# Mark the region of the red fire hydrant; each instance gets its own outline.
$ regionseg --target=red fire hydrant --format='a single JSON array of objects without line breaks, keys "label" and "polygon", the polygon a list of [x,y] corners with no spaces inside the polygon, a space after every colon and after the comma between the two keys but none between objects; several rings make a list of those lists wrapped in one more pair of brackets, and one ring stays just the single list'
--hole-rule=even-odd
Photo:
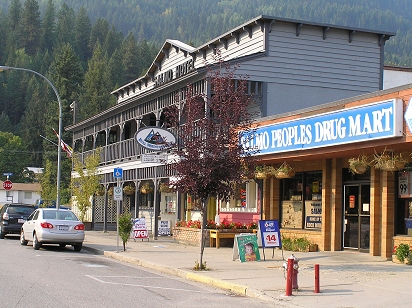
[{"label": "red fire hydrant", "polygon": [[292,289],[298,290],[298,279],[299,260],[292,254],[287,260],[288,262],[284,264],[285,269],[287,270],[286,285],[286,296],[288,296],[292,295]]}]

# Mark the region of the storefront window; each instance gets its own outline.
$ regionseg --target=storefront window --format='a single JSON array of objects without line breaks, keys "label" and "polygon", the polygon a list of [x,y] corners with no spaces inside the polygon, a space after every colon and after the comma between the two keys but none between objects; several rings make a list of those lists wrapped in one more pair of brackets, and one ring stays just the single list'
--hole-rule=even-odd
[{"label": "storefront window", "polygon": [[319,172],[314,172],[298,173],[292,178],[283,180],[282,190],[283,202],[282,200],[281,226],[285,228],[308,229],[321,229],[322,203],[322,174],[320,170]]},{"label": "storefront window", "polygon": [[160,207],[161,209],[161,213],[166,214],[172,214],[176,213],[176,194],[170,193],[166,193],[168,194],[163,194],[161,195],[165,198],[161,201]]},{"label": "storefront window", "polygon": [[232,211],[255,212],[258,210],[256,205],[257,201],[257,184],[253,181],[243,183],[236,188],[236,193],[235,197],[228,202],[221,202],[221,206],[220,211]]}]

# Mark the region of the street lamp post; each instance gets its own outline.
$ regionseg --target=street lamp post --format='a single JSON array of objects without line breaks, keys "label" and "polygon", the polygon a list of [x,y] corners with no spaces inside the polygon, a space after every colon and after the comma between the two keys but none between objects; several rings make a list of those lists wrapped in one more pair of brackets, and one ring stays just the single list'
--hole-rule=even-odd
[{"label": "street lamp post", "polygon": [[5,66],[0,66],[0,71],[7,70],[15,70],[24,71],[28,72],[33,73],[43,78],[51,87],[55,93],[56,94],[59,105],[59,117],[58,140],[58,152],[57,175],[57,188],[56,205],[56,209],[60,209],[60,189],[61,167],[61,146],[62,124],[62,105],[60,97],[57,90],[51,82],[51,81],[41,74],[35,71],[29,69],[13,67]]}]

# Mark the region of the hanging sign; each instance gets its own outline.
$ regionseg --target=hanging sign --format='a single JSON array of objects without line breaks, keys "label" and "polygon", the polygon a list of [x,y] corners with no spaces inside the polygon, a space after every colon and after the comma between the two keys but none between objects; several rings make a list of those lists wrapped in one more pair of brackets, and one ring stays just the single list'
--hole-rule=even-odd
[{"label": "hanging sign", "polygon": [[399,198],[411,198],[412,196],[411,185],[408,184],[412,181],[412,172],[398,172],[398,192]]},{"label": "hanging sign", "polygon": [[176,143],[176,138],[169,130],[163,129],[159,127],[153,126],[149,126],[138,130],[135,134],[134,138],[137,143],[141,146],[149,150],[155,151],[159,151],[166,150],[173,147]]}]

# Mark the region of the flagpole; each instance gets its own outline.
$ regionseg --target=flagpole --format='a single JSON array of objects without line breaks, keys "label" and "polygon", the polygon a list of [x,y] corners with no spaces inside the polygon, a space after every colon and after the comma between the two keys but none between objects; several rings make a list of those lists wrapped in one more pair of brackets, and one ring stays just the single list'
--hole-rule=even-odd
[{"label": "flagpole", "polygon": [[51,81],[41,74],[33,70],[28,69],[24,68],[11,67],[7,66],[0,66],[0,71],[7,70],[15,70],[24,71],[28,72],[33,73],[41,77],[50,85],[54,92],[57,98],[59,105],[59,126],[58,145],[57,177],[56,182],[57,180],[57,188],[56,205],[56,209],[60,209],[60,189],[61,167],[61,147],[62,125],[62,103],[59,94],[57,90],[51,82]]}]

